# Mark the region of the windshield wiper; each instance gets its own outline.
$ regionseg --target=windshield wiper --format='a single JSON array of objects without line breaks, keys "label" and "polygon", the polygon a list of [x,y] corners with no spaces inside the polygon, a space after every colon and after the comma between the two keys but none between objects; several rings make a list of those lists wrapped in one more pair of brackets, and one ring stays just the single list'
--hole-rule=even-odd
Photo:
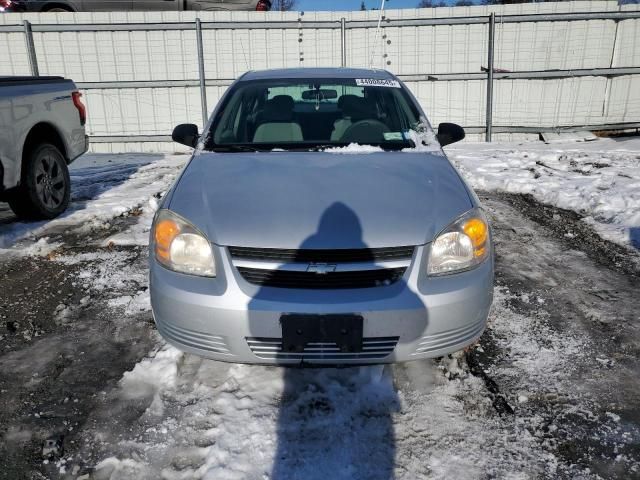
[{"label": "windshield wiper", "polygon": [[215,145],[210,148],[211,151],[218,152],[245,152],[268,151],[318,151],[330,148],[345,146],[347,145],[346,143],[334,144],[323,144],[287,143],[271,143],[273,144],[259,143],[254,144],[248,143],[246,144]]},{"label": "windshield wiper", "polygon": [[[277,150],[288,151],[298,151],[317,152],[337,148],[346,147],[350,144],[345,142],[325,143],[295,143],[258,143],[254,144],[250,143],[240,144],[216,145],[212,146],[210,150],[216,152],[252,152]],[[375,142],[359,144],[358,145],[379,147],[385,150],[400,150],[406,148],[415,148],[415,143],[411,140],[399,141]]]},{"label": "windshield wiper", "polygon": [[396,142],[387,142],[379,144],[378,145],[385,150],[402,150],[406,148],[412,149],[416,147],[416,144],[412,140],[408,139],[408,140]]},{"label": "windshield wiper", "polygon": [[344,147],[349,145],[346,143],[331,143],[329,144],[317,144],[305,146],[305,149],[309,151],[323,151],[327,149],[338,148]]}]

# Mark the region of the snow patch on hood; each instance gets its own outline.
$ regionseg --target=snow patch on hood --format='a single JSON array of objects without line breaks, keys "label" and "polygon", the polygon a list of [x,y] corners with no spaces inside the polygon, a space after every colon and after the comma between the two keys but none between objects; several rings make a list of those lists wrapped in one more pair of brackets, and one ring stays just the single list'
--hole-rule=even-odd
[{"label": "snow patch on hood", "polygon": [[384,151],[381,147],[377,146],[367,145],[361,145],[356,143],[352,143],[347,146],[341,147],[334,147],[323,150],[323,152],[327,153],[340,154],[361,154],[382,152]]}]

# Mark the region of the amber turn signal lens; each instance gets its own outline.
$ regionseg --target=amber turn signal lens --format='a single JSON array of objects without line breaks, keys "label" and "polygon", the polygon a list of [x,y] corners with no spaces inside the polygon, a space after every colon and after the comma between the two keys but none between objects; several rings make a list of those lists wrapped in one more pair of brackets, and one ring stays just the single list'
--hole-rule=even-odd
[{"label": "amber turn signal lens", "polygon": [[453,222],[438,235],[434,239],[429,247],[429,256],[427,262],[427,273],[434,276],[454,273],[472,269],[483,263],[491,254],[491,233],[487,219],[480,208],[474,208]]},{"label": "amber turn signal lens", "polygon": [[156,250],[156,255],[161,258],[167,260],[170,258],[170,247],[172,242],[179,233],[180,229],[179,225],[175,222],[168,219],[164,219],[156,224],[154,234]]},{"label": "amber turn signal lens", "polygon": [[484,221],[477,218],[472,218],[463,225],[463,232],[471,239],[475,256],[483,256],[485,252],[485,246],[488,236],[488,228]]}]

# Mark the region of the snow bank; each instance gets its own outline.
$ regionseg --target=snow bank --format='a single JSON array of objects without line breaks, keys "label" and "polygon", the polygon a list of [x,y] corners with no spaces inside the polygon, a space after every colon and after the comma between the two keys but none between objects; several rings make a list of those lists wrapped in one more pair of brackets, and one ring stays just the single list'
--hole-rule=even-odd
[{"label": "snow bank", "polygon": [[121,395],[128,400],[137,400],[152,397],[152,400],[145,413],[151,416],[161,416],[164,410],[164,405],[159,393],[162,389],[175,387],[178,370],[178,363],[184,354],[180,351],[170,346],[165,344],[160,350],[150,357],[137,364],[132,371],[126,372],[120,382],[121,388]]},{"label": "snow bank", "polygon": [[540,142],[513,144],[498,143],[462,144],[447,148],[447,153],[469,183],[476,189],[501,191],[533,195],[538,201],[578,212],[584,216],[584,221],[590,223],[603,238],[622,244],[640,246],[640,139],[602,139],[587,143],[544,144]]}]

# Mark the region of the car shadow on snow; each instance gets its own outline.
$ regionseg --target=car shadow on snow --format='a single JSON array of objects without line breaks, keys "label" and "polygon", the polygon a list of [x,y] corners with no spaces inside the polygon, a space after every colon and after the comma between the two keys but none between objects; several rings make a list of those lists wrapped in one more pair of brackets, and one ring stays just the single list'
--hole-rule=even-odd
[{"label": "car shadow on snow", "polygon": [[[313,368],[301,363],[283,368],[284,386],[279,408],[276,429],[277,444],[270,478],[274,480],[303,478],[308,479],[346,479],[361,478],[386,480],[394,478],[396,445],[392,414],[399,411],[400,403],[394,384],[391,367],[382,365],[328,368]],[[361,222],[354,211],[342,203],[335,203],[326,209],[321,217],[317,231],[300,245],[299,251],[316,248],[320,245],[331,245],[337,234],[353,248],[369,249],[364,242]],[[278,308],[272,304],[278,301],[280,288],[262,287],[249,304],[251,333],[254,338],[269,337],[263,328],[265,317],[259,312]],[[378,288],[359,290],[363,302],[390,299],[400,294],[407,295],[405,282],[401,280],[393,284]],[[301,311],[305,311],[304,303],[323,303],[329,306],[355,300],[337,295],[333,299],[326,290],[300,290]],[[292,345],[286,345],[283,338],[282,353],[300,352],[300,344],[295,351]],[[423,332],[427,323],[426,313],[422,325],[417,325],[410,331]],[[385,336],[368,334],[365,312],[363,336]],[[416,308],[424,306],[418,296],[413,294]],[[415,341],[409,332],[410,339],[403,337],[402,341]],[[295,262],[310,262],[296,257]],[[310,345],[304,346],[306,354]]]}]

